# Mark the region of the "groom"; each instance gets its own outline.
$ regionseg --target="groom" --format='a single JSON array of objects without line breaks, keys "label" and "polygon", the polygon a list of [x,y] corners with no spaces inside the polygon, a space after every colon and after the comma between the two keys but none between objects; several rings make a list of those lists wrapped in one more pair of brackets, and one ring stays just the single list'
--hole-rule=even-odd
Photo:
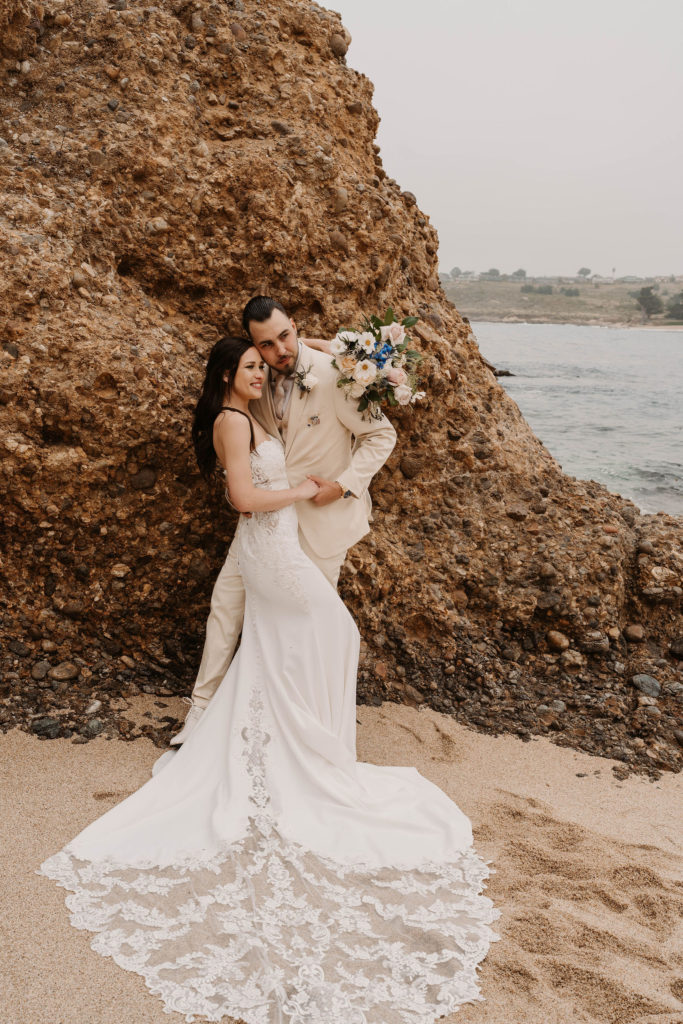
[{"label": "groom", "polygon": [[[304,552],[318,567],[335,588],[347,550],[369,531],[370,502],[368,484],[392,452],[397,435],[387,418],[363,420],[354,400],[348,400],[337,386],[338,375],[328,354],[313,350],[298,340],[295,324],[279,301],[258,295],[243,310],[242,325],[270,369],[262,396],[250,405],[255,417],[269,434],[282,438],[290,487],[295,487],[310,475],[321,488],[312,500],[298,503],[299,541]],[[192,704],[182,729],[171,741],[172,747],[182,744],[189,736],[225,674],[233,656],[242,627],[246,596],[232,546],[213,590],[202,659],[192,696]]]}]

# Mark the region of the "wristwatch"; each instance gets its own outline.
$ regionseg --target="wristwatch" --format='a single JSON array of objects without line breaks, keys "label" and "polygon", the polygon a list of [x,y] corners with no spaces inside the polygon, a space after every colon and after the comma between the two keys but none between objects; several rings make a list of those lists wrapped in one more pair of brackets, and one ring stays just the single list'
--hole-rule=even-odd
[{"label": "wristwatch", "polygon": [[353,496],[353,492],[347,488],[346,491],[339,480],[335,481],[340,487],[342,492],[341,496],[343,499],[347,499]]}]

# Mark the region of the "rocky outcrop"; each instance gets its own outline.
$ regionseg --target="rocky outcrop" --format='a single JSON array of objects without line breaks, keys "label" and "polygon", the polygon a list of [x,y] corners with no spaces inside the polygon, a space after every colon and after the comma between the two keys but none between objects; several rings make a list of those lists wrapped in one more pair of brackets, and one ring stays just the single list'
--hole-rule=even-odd
[{"label": "rocky outcrop", "polygon": [[[198,659],[210,590],[234,525],[217,488],[211,493],[200,480],[192,459],[188,422],[209,347],[221,329],[237,330],[239,309],[257,291],[282,296],[305,333],[329,334],[387,306],[417,315],[427,399],[416,412],[397,411],[400,445],[372,487],[377,517],[372,535],[350,552],[340,587],[364,634],[360,699],[426,702],[483,729],[538,733],[657,770],[682,766],[676,716],[681,704],[681,521],[647,516],[598,485],[567,478],[534,435],[479,353],[468,324],[446,300],[437,278],[437,233],[409,194],[385,174],[378,152],[371,83],[344,63],[349,38],[337,15],[304,0],[159,1],[83,0],[32,5],[0,0],[0,260],[0,432],[3,534],[0,719],[8,726],[21,719],[39,735],[138,734],[115,709],[130,691],[188,692]],[[629,680],[645,673],[659,682],[658,696],[644,693]]]}]

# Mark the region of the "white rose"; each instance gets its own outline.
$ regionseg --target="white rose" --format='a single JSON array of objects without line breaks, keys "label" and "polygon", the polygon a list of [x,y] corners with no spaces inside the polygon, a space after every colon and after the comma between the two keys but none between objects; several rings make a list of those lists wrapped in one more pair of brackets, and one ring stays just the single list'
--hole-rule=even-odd
[{"label": "white rose", "polygon": [[354,382],[349,389],[349,394],[354,398],[360,398],[364,394],[365,390],[365,386],[358,382]]},{"label": "white rose", "polygon": [[383,342],[390,342],[395,347],[401,344],[405,338],[405,331],[402,325],[398,323],[393,323],[390,325],[382,326],[380,329],[381,338]]},{"label": "white rose", "polygon": [[410,403],[413,395],[412,390],[408,384],[401,384],[394,389],[394,395],[400,405],[406,405]]},{"label": "white rose", "polygon": [[335,356],[340,355],[346,352],[349,346],[355,338],[350,336],[352,332],[343,332],[336,335],[330,343],[330,352]]},{"label": "white rose", "polygon": [[422,391],[417,391],[412,397],[411,402],[420,401],[426,397],[426,392]]},{"label": "white rose", "polygon": [[354,379],[365,388],[375,380],[377,375],[377,369],[376,364],[369,360],[362,360],[356,364],[352,374]]},{"label": "white rose", "polygon": [[376,346],[376,340],[373,334],[369,332],[366,332],[358,336],[358,344],[360,348],[364,350],[367,354],[371,354],[374,350]]}]

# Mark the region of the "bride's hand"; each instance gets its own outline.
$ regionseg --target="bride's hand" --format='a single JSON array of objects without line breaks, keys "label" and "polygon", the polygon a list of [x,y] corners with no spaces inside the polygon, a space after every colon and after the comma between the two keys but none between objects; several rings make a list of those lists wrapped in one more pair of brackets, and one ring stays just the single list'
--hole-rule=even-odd
[{"label": "bride's hand", "polygon": [[320,490],[319,485],[309,477],[298,486],[297,491],[299,495],[297,500],[309,500],[315,497],[315,496]]}]

